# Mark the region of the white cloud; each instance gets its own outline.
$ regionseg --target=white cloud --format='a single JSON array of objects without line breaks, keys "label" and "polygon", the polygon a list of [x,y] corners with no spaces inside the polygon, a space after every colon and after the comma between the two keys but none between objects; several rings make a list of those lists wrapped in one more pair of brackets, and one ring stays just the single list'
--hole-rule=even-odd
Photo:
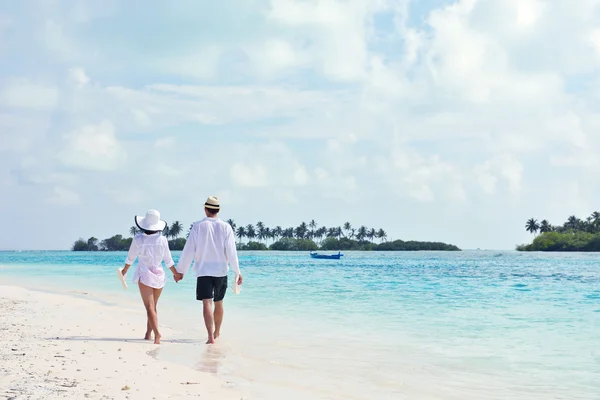
[{"label": "white cloud", "polygon": [[155,147],[160,148],[172,148],[175,143],[175,139],[172,137],[164,137],[166,138],[161,138],[156,140],[155,145]]},{"label": "white cloud", "polygon": [[111,122],[106,120],[96,125],[87,125],[73,132],[66,136],[67,144],[66,148],[58,156],[64,164],[88,169],[106,171],[115,169],[125,161],[126,153],[116,137],[115,132],[115,128]]},{"label": "white cloud", "polygon": [[369,54],[367,50],[366,24],[368,16],[378,8],[378,2],[360,1],[347,2],[338,0],[306,2],[294,0],[277,0],[271,2],[271,6],[267,15],[269,21],[297,32],[301,31],[309,44],[306,46],[305,57],[311,65],[326,76],[336,80],[345,81],[359,80],[365,77]]},{"label": "white cloud", "polygon": [[521,190],[522,184],[523,167],[522,163],[509,154],[504,154],[495,157],[487,161],[481,165],[476,166],[474,172],[483,191],[487,194],[495,194],[497,187],[497,183],[500,178],[504,180],[510,192],[517,195]]},{"label": "white cloud", "polygon": [[308,61],[306,52],[285,39],[275,38],[269,38],[261,42],[249,44],[245,46],[245,52],[249,57],[254,69],[259,77],[266,79],[272,79],[292,69],[307,64]]},{"label": "white cloud", "polygon": [[186,54],[179,55],[168,57],[163,57],[153,62],[156,66],[160,70],[186,77],[201,80],[214,78],[217,74],[220,61],[223,51],[219,46],[213,45],[207,45],[193,50]]},{"label": "white cloud", "polygon": [[230,176],[234,184],[244,187],[264,187],[269,186],[268,173],[266,168],[262,165],[247,165],[240,163],[234,163],[230,168]]},{"label": "white cloud", "polygon": [[70,190],[60,187],[54,187],[54,195],[48,198],[48,202],[55,204],[62,205],[75,205],[80,203],[80,196],[76,193]]},{"label": "white cloud", "polygon": [[302,165],[298,164],[294,173],[294,183],[297,185],[301,186],[306,185],[309,181],[309,175],[307,169]]},{"label": "white cloud", "polygon": [[44,29],[41,35],[43,37],[47,49],[53,52],[63,59],[70,59],[77,53],[77,49],[72,40],[69,36],[65,34],[63,27],[53,19],[48,19],[45,23]]},{"label": "white cloud", "polygon": [[[188,4],[167,8],[147,7],[148,18],[161,23],[161,41],[141,29],[119,26],[127,5],[104,14],[93,36],[79,24],[87,24],[105,6],[88,4],[61,13],[56,2],[40,10],[34,21],[42,21],[40,44],[18,35],[1,49],[3,59],[12,70],[34,63],[12,47],[33,49],[26,54],[46,54],[48,62],[24,78],[3,81],[0,91],[0,134],[3,169],[13,171],[9,177],[22,185],[64,188],[86,194],[86,170],[74,185],[56,175],[59,167],[46,159],[56,152],[57,133],[80,127],[67,136],[60,157],[65,164],[103,172],[112,178],[103,193],[109,202],[140,203],[146,194],[170,204],[166,193],[142,185],[149,173],[178,191],[189,172],[205,168],[202,182],[188,182],[190,189],[228,193],[238,210],[269,195],[279,200],[272,211],[284,216],[286,205],[305,204],[309,193],[315,204],[331,205],[338,213],[351,215],[366,192],[388,200],[393,210],[418,209],[424,215],[401,215],[425,220],[442,204],[454,211],[438,232],[456,232],[450,218],[465,222],[465,230],[477,231],[477,215],[510,202],[517,207],[556,211],[560,205],[533,204],[531,194],[557,197],[556,186],[579,188],[567,204],[581,209],[600,193],[592,178],[598,165],[600,114],[597,110],[599,79],[593,77],[600,64],[600,34],[596,0],[569,2],[553,0],[452,0],[437,3],[429,12],[416,2],[380,0],[261,0],[228,8],[215,7],[208,18],[220,22],[220,29],[209,32],[193,18]],[[164,154],[166,158],[146,172],[135,168],[145,151]],[[65,65],[71,67],[65,87],[53,88],[51,78],[65,75]],[[45,161],[35,166],[18,165],[24,153]],[[497,240],[515,236],[508,226],[498,226]],[[32,19],[9,17],[36,31]],[[396,237],[419,231],[397,227]],[[472,235],[473,247],[485,247]],[[99,118],[105,123],[85,125]],[[114,47],[117,34],[122,40]]]},{"label": "white cloud", "polygon": [[19,153],[28,151],[33,147],[35,143],[41,141],[50,125],[47,117],[39,116],[35,118],[28,118],[25,116],[9,114],[10,113],[0,113],[0,152],[5,151]]},{"label": "white cloud", "polygon": [[8,80],[2,89],[0,96],[0,103],[5,106],[17,108],[37,109],[46,110],[54,109],[57,105],[58,101],[59,91],[55,86],[35,83],[26,78],[14,78]]},{"label": "white cloud", "polygon": [[86,85],[90,80],[83,68],[79,67],[74,67],[69,69],[68,74],[69,74],[69,78],[76,86],[80,88]]}]

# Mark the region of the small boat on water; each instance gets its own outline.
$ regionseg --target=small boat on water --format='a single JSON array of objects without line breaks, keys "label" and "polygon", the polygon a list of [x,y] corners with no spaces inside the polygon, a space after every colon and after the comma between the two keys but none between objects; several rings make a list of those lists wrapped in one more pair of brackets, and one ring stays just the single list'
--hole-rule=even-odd
[{"label": "small boat on water", "polygon": [[319,254],[315,252],[311,251],[310,254],[312,258],[323,259],[339,259],[344,255],[340,253],[342,252],[338,252],[338,254],[329,255]]}]

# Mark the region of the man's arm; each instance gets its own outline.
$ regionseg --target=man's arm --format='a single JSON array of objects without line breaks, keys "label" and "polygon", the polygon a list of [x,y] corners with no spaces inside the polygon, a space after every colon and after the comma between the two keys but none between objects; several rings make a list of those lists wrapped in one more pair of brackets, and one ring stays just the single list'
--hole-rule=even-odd
[{"label": "man's arm", "polygon": [[234,233],[232,228],[228,225],[227,229],[227,233],[225,249],[225,254],[227,259],[232,269],[238,277],[238,284],[242,284],[242,276],[239,267],[239,262],[238,260]]},{"label": "man's arm", "polygon": [[196,229],[195,225],[191,230],[188,238],[185,244],[180,257],[177,265],[176,270],[183,275],[185,275],[191,265],[194,258],[196,247]]}]

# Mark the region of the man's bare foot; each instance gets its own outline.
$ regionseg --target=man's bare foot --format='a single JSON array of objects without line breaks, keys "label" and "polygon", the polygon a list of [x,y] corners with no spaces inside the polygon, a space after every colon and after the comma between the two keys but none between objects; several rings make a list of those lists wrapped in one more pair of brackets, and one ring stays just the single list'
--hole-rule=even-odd
[{"label": "man's bare foot", "polygon": [[215,342],[215,338],[213,337],[209,337],[206,343],[207,344],[214,344]]},{"label": "man's bare foot", "polygon": [[220,336],[220,332],[215,330],[214,334],[214,338],[215,340]]},{"label": "man's bare foot", "polygon": [[160,344],[161,335],[160,334],[156,334],[158,335],[155,335],[155,339],[154,344]]},{"label": "man's bare foot", "polygon": [[146,332],[144,339],[145,340],[151,340],[151,330],[150,332]]}]

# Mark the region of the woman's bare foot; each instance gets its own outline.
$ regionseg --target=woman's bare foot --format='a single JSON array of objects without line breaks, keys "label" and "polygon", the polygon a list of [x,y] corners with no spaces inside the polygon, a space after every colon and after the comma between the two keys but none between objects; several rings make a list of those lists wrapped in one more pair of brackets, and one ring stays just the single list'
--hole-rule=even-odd
[{"label": "woman's bare foot", "polygon": [[160,344],[161,335],[160,334],[156,334],[155,337],[154,344]]},{"label": "woman's bare foot", "polygon": [[144,339],[145,340],[151,340],[151,336],[152,332],[151,331],[147,331],[149,332],[146,332]]},{"label": "woman's bare foot", "polygon": [[214,334],[214,338],[215,340],[220,336],[220,332],[216,330],[215,330]]},{"label": "woman's bare foot", "polygon": [[213,336],[209,336],[208,340],[207,340],[206,344],[214,344],[215,342],[215,337]]}]

